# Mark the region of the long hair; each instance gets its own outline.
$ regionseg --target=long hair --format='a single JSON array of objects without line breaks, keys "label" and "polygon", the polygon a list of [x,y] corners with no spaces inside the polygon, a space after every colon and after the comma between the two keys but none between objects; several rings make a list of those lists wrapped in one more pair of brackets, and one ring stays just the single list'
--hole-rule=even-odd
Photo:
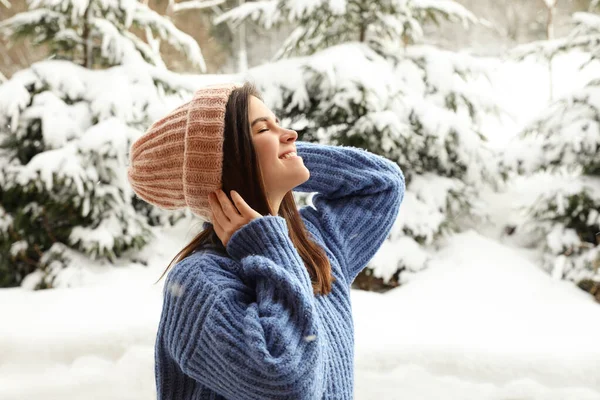
[{"label": "long hair", "polygon": [[[253,144],[250,124],[248,118],[249,100],[250,96],[261,98],[255,86],[250,83],[246,83],[241,87],[235,88],[230,95],[226,107],[224,133],[223,153],[227,155],[223,160],[222,177],[222,189],[228,197],[231,190],[237,191],[248,204],[252,208],[262,215],[273,214],[267,198],[259,163]],[[286,220],[290,238],[302,259],[311,279],[314,295],[325,295],[331,292],[332,284],[335,279],[332,275],[329,260],[323,249],[308,237],[308,233],[299,213],[291,190],[284,197],[281,203],[278,214]],[[202,231],[173,258],[157,282],[161,280],[171,267],[188,256],[196,250],[206,247],[210,247],[225,255],[226,250],[211,224]]]}]

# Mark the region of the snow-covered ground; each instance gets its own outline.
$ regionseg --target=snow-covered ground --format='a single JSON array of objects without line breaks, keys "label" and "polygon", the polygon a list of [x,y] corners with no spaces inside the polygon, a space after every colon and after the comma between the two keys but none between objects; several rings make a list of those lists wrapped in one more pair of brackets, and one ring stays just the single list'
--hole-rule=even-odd
[{"label": "snow-covered ground", "polygon": [[405,286],[382,295],[358,291],[353,293],[357,344],[356,389],[357,398],[368,398],[406,399],[600,399],[600,351],[595,330],[600,328],[600,307],[585,293],[564,281],[554,281],[517,251],[471,231],[454,237],[440,253],[433,265]]},{"label": "snow-covered ground", "polygon": [[[470,230],[449,240],[438,253],[432,266],[405,285],[384,294],[352,291],[356,334],[355,394],[357,399],[404,399],[585,400],[600,399],[600,351],[597,334],[600,330],[600,308],[589,295],[566,282],[553,280],[519,250]],[[175,227],[158,231],[156,241],[143,256],[149,261],[148,267],[134,265],[111,268],[96,266],[72,271],[71,280],[78,287],[31,292],[18,288],[0,290],[0,400],[155,399],[153,345],[162,302],[162,283],[153,284],[181,244],[190,239],[198,225],[183,222]]]}]

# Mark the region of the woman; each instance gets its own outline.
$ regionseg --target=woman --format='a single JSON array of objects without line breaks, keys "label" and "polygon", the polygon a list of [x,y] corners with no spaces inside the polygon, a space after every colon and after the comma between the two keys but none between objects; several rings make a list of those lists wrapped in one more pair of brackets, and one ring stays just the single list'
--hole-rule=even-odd
[{"label": "woman", "polygon": [[[158,399],[352,399],[354,339],[350,292],[351,283],[376,252],[388,234],[397,215],[404,191],[404,176],[396,164],[361,149],[299,142],[295,131],[282,127],[252,85],[215,85],[199,90],[190,101],[155,123],[132,147],[129,179],[137,194],[146,201],[166,209],[189,207],[193,213],[206,220],[203,231],[175,257],[168,269],[177,260],[165,283],[163,308],[155,345],[155,369]],[[297,209],[291,191],[316,192],[313,205]]]}]

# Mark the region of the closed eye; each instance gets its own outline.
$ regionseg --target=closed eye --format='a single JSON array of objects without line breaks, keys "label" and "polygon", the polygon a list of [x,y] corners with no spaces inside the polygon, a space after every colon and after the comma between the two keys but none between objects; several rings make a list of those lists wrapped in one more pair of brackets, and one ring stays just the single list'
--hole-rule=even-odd
[{"label": "closed eye", "polygon": [[[273,121],[266,118],[260,118],[254,121],[257,122],[260,120],[262,120],[267,123],[267,126],[270,124],[273,124]],[[275,126],[279,126],[280,122],[281,121],[277,118],[275,118],[274,124]],[[261,133],[269,130],[268,127],[261,129],[256,133]]]}]

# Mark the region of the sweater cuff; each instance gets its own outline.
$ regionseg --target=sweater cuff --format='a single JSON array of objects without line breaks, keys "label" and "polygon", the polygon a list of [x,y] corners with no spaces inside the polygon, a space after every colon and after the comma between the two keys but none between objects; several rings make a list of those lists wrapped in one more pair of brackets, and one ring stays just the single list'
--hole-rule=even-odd
[{"label": "sweater cuff", "polygon": [[289,237],[287,224],[285,219],[279,216],[267,215],[253,220],[236,231],[230,238],[226,247],[228,254],[238,261],[249,255],[262,255],[267,257],[278,263],[284,262],[287,264],[299,257]]}]

